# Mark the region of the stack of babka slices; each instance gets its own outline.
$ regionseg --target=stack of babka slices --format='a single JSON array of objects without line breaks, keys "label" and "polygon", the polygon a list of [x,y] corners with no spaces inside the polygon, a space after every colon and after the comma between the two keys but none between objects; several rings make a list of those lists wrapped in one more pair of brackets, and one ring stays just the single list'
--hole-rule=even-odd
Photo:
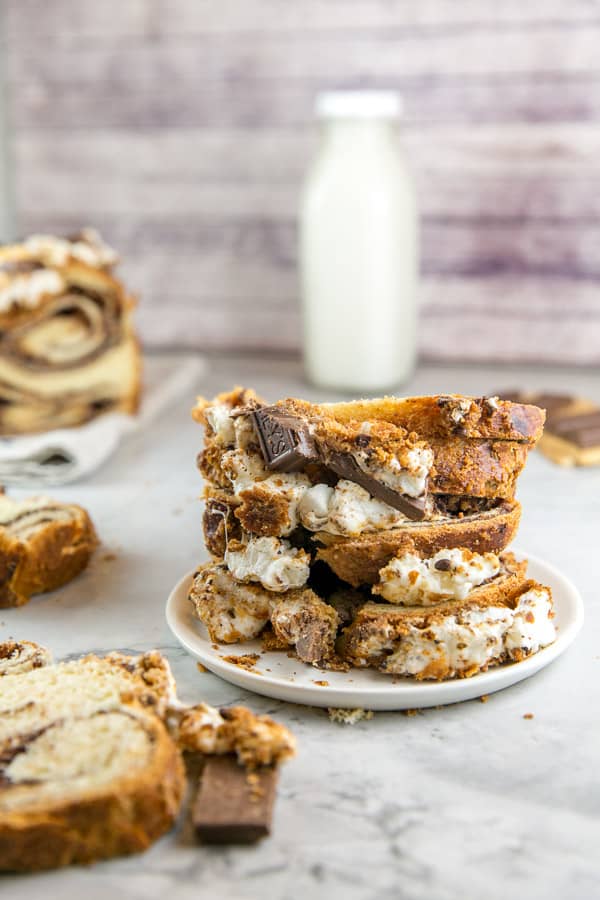
[{"label": "stack of babka slices", "polygon": [[521,509],[514,492],[528,454],[542,434],[545,413],[539,408],[489,397],[475,398],[452,395],[380,399],[319,405],[292,398],[267,405],[252,390],[238,388],[208,401],[200,397],[193,415],[205,428],[205,442],[197,462],[205,481],[204,537],[212,559],[196,571],[190,597],[213,642],[233,644],[262,636],[265,648],[289,648],[304,662],[331,669],[371,666],[391,675],[437,680],[474,675],[492,665],[520,660],[555,640],[551,590],[527,578],[527,563],[506,550],[518,528]]}]

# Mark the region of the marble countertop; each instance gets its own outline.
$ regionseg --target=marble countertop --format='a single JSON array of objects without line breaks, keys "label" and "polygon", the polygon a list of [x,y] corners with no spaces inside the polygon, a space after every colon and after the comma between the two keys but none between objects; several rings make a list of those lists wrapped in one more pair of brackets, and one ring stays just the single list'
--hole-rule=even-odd
[{"label": "marble countertop", "polygon": [[[295,393],[321,399],[303,383],[299,363],[275,359],[212,357],[200,382],[145,430],[131,435],[108,464],[85,482],[53,490],[56,499],[80,502],[90,510],[103,542],[88,571],[69,586],[17,610],[0,610],[0,634],[36,640],[51,647],[57,657],[85,651],[162,649],[173,666],[182,699],[223,705],[243,701],[286,722],[298,736],[299,754],[282,773],[273,837],[253,848],[220,849],[192,846],[176,831],[141,856],[39,875],[1,878],[0,887],[11,900],[36,900],[40,897],[153,900],[164,897],[279,900],[323,896],[357,900],[447,900],[484,897],[488,900],[523,895],[529,900],[600,897],[600,781],[598,777],[600,686],[600,603],[595,578],[600,518],[600,470],[563,470],[534,453],[519,484],[524,510],[518,545],[557,564],[580,587],[586,606],[586,625],[574,645],[558,661],[529,680],[490,697],[487,703],[472,701],[416,714],[380,713],[351,727],[332,724],[323,710],[290,705],[248,694],[208,673],[202,674],[166,629],[165,600],[176,580],[203,558],[199,497],[201,483],[194,463],[202,435],[187,413],[196,392],[211,394],[237,383],[250,384],[271,398]],[[576,391],[600,401],[599,373],[564,370],[422,367],[403,393],[461,392],[479,394],[516,386]],[[150,369],[165,362],[151,358]]]}]

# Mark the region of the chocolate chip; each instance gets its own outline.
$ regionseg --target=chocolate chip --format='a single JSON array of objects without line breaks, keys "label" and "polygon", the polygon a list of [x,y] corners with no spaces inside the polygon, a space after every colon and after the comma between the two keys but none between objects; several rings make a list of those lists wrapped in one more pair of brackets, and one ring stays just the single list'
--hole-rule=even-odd
[{"label": "chocolate chip", "polygon": [[449,571],[452,567],[451,561],[447,558],[443,558],[435,562],[434,567],[435,569],[441,571]]},{"label": "chocolate chip", "polygon": [[371,437],[366,434],[358,434],[355,438],[355,444],[358,446],[363,448],[368,446],[371,441]]}]

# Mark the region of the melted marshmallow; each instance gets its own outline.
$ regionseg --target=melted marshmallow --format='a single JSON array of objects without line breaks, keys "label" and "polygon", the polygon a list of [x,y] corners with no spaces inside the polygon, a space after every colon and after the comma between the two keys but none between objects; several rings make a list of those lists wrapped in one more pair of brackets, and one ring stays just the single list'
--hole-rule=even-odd
[{"label": "melted marshmallow", "polygon": [[406,552],[392,559],[390,563],[380,570],[380,583],[372,591],[379,594],[386,600],[394,604],[427,606],[449,599],[464,600],[472,589],[497,576],[501,570],[501,564],[497,555],[491,553],[481,554],[458,548],[440,551],[431,558],[421,559],[416,553]]},{"label": "melted marshmallow", "polygon": [[403,675],[420,675],[432,664],[453,674],[483,667],[505,656],[513,660],[519,650],[532,653],[553,642],[557,635],[551,618],[552,608],[549,592],[544,589],[534,588],[522,595],[516,608],[494,607],[475,609],[444,617],[440,622],[429,626],[424,630],[411,625],[407,635],[403,636],[382,667],[386,672]]},{"label": "melted marshmallow", "polygon": [[232,550],[228,548],[225,554],[225,564],[236,580],[258,582],[266,589],[275,592],[282,592],[292,588],[301,588],[307,581],[310,573],[309,566],[310,556],[304,551],[293,547],[286,541],[281,541],[273,537],[262,537],[251,539],[239,549]]}]

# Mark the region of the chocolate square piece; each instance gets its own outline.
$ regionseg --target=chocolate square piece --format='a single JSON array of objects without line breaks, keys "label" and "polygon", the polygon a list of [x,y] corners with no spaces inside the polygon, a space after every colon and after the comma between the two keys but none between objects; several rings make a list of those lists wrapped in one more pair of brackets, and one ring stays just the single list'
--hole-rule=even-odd
[{"label": "chocolate square piece", "polygon": [[270,469],[285,472],[299,471],[309,462],[318,460],[317,448],[307,426],[298,418],[286,414],[276,407],[261,407],[252,413],[252,419],[266,465]]},{"label": "chocolate square piece", "polygon": [[200,786],[192,811],[192,817],[197,836],[206,844],[252,844],[269,835],[279,770],[270,766],[250,773],[231,756],[209,757],[202,773]]}]

